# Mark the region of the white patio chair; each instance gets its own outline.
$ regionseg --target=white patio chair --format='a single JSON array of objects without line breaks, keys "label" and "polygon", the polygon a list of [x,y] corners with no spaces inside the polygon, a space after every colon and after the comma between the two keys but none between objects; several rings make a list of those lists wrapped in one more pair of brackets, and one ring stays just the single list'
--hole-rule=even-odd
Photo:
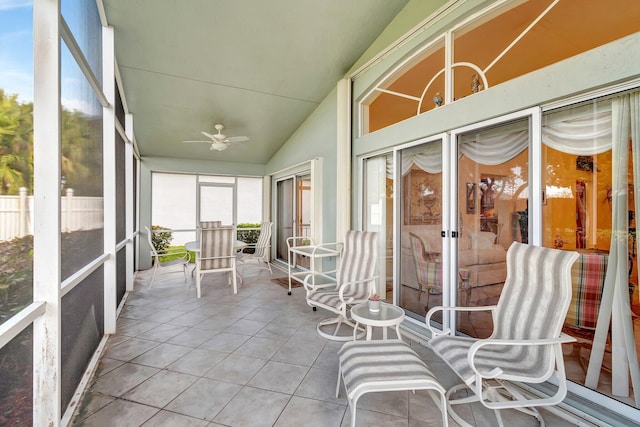
[{"label": "white patio chair", "polygon": [[[507,251],[507,277],[497,305],[486,307],[435,307],[426,314],[426,322],[433,335],[429,343],[433,349],[456,373],[465,382],[452,387],[447,393],[448,413],[462,426],[470,426],[453,409],[453,405],[464,404],[479,400],[486,407],[495,411],[499,425],[504,426],[500,410],[512,408],[533,416],[544,426],[544,421],[536,407],[556,405],[564,399],[567,389],[562,349],[562,343],[576,341],[561,332],[572,295],[571,268],[578,255],[574,252],[531,246],[514,242]],[[492,310],[494,330],[490,337],[481,339],[449,335],[450,331],[440,331],[430,326],[431,318],[436,311],[475,311]],[[551,396],[531,397],[524,393],[517,383],[542,383],[555,376],[557,391]],[[471,392],[469,397],[454,398],[456,392],[468,388]]]},{"label": "white patio chair", "polygon": [[[328,286],[325,281],[321,286],[314,285],[313,272],[305,277],[303,284],[306,290],[306,298],[307,304],[314,308],[319,307],[337,314],[336,317],[320,321],[317,326],[318,334],[328,339],[339,341],[353,340],[353,329],[356,325],[350,320],[349,307],[367,301],[375,292],[376,275],[374,276],[377,259],[377,232],[348,231],[345,237],[343,254],[339,269],[336,273],[335,283]],[[344,324],[351,328],[351,332],[345,335],[338,335],[340,327]],[[336,324],[336,328],[331,334],[324,331],[323,327]],[[326,280],[326,273],[322,276]]]},{"label": "white patio chair", "polygon": [[[271,236],[272,222],[262,222],[257,243],[248,245],[244,248],[254,248],[254,253],[246,253],[242,252],[239,256],[240,260],[242,263],[242,270],[243,274],[246,263],[254,260],[260,268],[268,269],[272,275],[270,260]],[[262,263],[266,263],[266,267],[262,266]]]},{"label": "white patio chair", "polygon": [[227,272],[229,283],[233,285],[233,292],[237,295],[236,264],[236,256],[234,246],[235,240],[235,227],[231,226],[223,226],[225,227],[201,228],[200,251],[196,261],[196,278],[197,298],[201,298],[201,279],[205,274],[223,272]]},{"label": "white patio chair", "polygon": [[[147,227],[145,227],[149,244],[153,267],[153,274],[149,285],[149,289],[153,284],[159,267],[182,266],[186,281],[186,275],[187,267],[190,261],[190,256],[186,249],[180,249],[161,251],[156,251],[152,238],[153,232]],[[167,258],[170,259],[163,260]]]}]

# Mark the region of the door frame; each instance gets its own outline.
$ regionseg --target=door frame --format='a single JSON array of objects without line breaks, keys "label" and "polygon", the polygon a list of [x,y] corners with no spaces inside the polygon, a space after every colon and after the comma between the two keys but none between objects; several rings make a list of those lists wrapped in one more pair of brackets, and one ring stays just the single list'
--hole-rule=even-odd
[{"label": "door frame", "polygon": [[237,225],[237,190],[235,182],[233,183],[202,182],[198,180],[197,182],[196,203],[196,227],[198,227],[201,221],[201,190],[203,187],[207,187],[230,188],[232,191],[232,224]]}]

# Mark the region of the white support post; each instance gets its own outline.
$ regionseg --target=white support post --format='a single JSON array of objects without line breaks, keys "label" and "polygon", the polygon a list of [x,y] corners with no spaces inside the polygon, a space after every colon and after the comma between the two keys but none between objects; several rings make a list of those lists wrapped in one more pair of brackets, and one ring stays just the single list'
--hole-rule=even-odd
[{"label": "white support post", "polygon": [[337,88],[337,126],[336,181],[337,185],[336,192],[336,237],[334,241],[339,242],[343,240],[346,232],[351,228],[351,115],[351,81],[349,78],[338,81]]},{"label": "white support post", "polygon": [[323,225],[321,220],[322,216],[322,209],[323,205],[322,201],[323,187],[323,176],[322,172],[323,166],[322,158],[314,158],[310,163],[311,186],[311,190],[310,194],[311,204],[310,208],[311,212],[311,219],[310,235],[315,242],[323,242]]},{"label": "white support post", "polygon": [[34,100],[33,104],[34,130],[34,239],[33,300],[46,303],[45,312],[33,322],[33,426],[59,426],[61,418],[61,223],[60,179],[61,175],[60,88],[60,0],[43,0],[34,2],[33,22],[34,34]]},{"label": "white support post", "polygon": [[116,136],[115,99],[115,69],[114,32],[112,27],[102,27],[103,55],[103,92],[108,102],[103,108],[103,176],[104,220],[104,253],[109,255],[103,266],[104,272],[104,334],[112,334],[116,333],[116,301],[117,297],[116,246],[116,183],[115,176],[116,170],[115,147]]},{"label": "white support post", "polygon": [[133,140],[133,116],[127,112],[125,119],[125,132],[127,139],[125,146],[125,206],[126,214],[125,235],[128,240],[126,246],[126,291],[133,291],[134,287],[134,241],[133,237],[134,229],[134,219],[133,215],[134,211],[134,180],[137,178],[133,176],[134,167]]}]

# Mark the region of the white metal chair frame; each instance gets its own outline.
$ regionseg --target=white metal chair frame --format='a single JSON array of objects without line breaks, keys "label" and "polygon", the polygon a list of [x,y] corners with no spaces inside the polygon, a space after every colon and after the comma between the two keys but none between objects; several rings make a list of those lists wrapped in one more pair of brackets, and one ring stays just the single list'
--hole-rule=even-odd
[{"label": "white metal chair frame", "polygon": [[[167,267],[181,265],[185,276],[185,282],[187,277],[186,273],[188,264],[190,263],[190,255],[186,249],[172,249],[164,251],[157,251],[154,246],[152,238],[153,232],[147,227],[145,227],[147,234],[148,243],[150,248],[150,253],[152,260],[153,268],[153,272],[151,280],[149,284],[149,288],[153,285],[158,268],[163,267]],[[177,256],[177,258],[166,261],[162,261],[161,258],[169,256]]]},{"label": "white metal chair frame", "polygon": [[[320,336],[334,341],[348,341],[353,339],[353,330],[356,326],[350,317],[350,307],[368,300],[375,292],[375,287],[377,276],[374,275],[377,259],[377,244],[378,232],[347,231],[345,238],[344,248],[339,270],[337,270],[334,283],[327,283],[327,272],[321,273],[323,280],[319,283],[315,283],[313,272],[306,276],[303,282],[306,293],[307,304],[315,309],[317,307],[325,309],[336,314],[338,316],[318,322],[317,331]],[[337,335],[343,323],[353,329],[349,334],[343,335]],[[323,327],[336,324],[335,330],[331,334],[324,331]],[[367,332],[363,329],[357,336],[362,337]]]},{"label": "white metal chair frame", "polygon": [[[497,305],[484,307],[433,307],[426,315],[426,323],[433,336],[428,344],[453,369],[464,382],[449,389],[446,396],[449,415],[462,426],[471,426],[453,410],[452,405],[465,404],[478,401],[495,412],[499,425],[504,426],[499,410],[512,408],[533,416],[544,426],[544,420],[535,407],[556,405],[563,400],[567,392],[567,387],[562,348],[563,343],[575,342],[575,339],[561,332],[571,297],[571,268],[578,255],[574,252],[531,246],[514,242],[507,252],[507,278]],[[495,329],[489,338],[479,339],[451,335],[451,331],[434,329],[431,325],[431,318],[437,312],[479,311],[491,310]],[[517,383],[543,383],[552,377],[557,380],[557,391],[553,396],[537,397],[526,397]],[[453,398],[457,392],[469,388],[474,393],[467,397]]]},{"label": "white metal chair frame", "polygon": [[[239,257],[242,264],[242,271],[244,274],[244,269],[247,262],[255,260],[259,268],[268,269],[272,275],[273,274],[270,262],[271,236],[272,222],[263,222],[261,225],[260,231],[257,242],[254,244],[248,244],[245,249],[254,249],[254,253],[246,253],[242,252]],[[262,263],[266,263],[267,267],[262,266]]]},{"label": "white metal chair frame", "polygon": [[237,295],[236,264],[236,256],[234,246],[235,239],[236,234],[235,227],[225,227],[201,228],[200,251],[196,261],[196,280],[197,298],[201,298],[201,279],[205,274],[221,272],[228,272],[228,282],[233,285],[233,292]]}]

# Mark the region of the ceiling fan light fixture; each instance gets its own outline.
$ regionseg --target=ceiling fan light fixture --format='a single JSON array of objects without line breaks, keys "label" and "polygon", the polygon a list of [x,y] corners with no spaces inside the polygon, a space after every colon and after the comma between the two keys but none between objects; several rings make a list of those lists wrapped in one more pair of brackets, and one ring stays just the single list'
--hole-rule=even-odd
[{"label": "ceiling fan light fixture", "polygon": [[215,141],[211,143],[210,151],[211,150],[219,151],[223,151],[226,150],[228,147],[229,146],[225,143],[221,141]]}]

